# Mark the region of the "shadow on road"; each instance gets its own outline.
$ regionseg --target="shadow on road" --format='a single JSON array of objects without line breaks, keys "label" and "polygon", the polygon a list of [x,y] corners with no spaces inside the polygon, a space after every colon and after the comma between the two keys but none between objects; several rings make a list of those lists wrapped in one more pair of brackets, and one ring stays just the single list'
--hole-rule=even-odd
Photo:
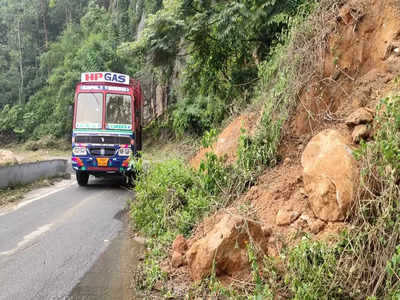
[{"label": "shadow on road", "polygon": [[[142,299],[136,295],[133,280],[133,275],[137,267],[140,255],[144,252],[144,245],[139,243],[133,239],[128,220],[129,216],[127,210],[122,210],[113,217],[123,222],[123,228],[116,238],[113,239],[104,253],[100,256],[92,267],[74,288],[67,299],[74,300],[119,300]],[[109,183],[99,182],[91,186],[94,188],[120,188],[117,183]]]}]

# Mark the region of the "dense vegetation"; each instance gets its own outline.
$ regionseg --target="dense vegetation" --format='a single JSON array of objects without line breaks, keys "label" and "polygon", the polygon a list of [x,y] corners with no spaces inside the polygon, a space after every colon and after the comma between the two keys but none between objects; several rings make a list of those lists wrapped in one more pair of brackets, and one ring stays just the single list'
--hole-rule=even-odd
[{"label": "dense vegetation", "polygon": [[[87,71],[108,70],[127,73],[143,80],[154,77],[160,84],[169,85],[169,97],[170,114],[165,124],[178,135],[187,132],[199,135],[217,125],[227,116],[250,101],[258,76],[258,63],[268,58],[271,49],[279,40],[279,35],[287,29],[290,19],[303,6],[310,2],[304,0],[268,1],[232,1],[226,2],[167,0],[163,2],[159,0],[148,1],[110,0],[72,1],[52,0],[20,1],[0,0],[0,20],[2,35],[0,53],[3,71],[0,76],[0,87],[2,94],[0,102],[0,132],[2,136],[11,136],[23,140],[51,134],[59,137],[68,136],[71,130],[71,114],[69,108],[72,103],[74,86],[79,79],[79,73]],[[143,31],[141,31],[144,15],[147,19]]]},{"label": "dense vegetation", "polygon": [[138,71],[138,64],[129,56],[119,56],[116,49],[124,42],[133,40],[136,35],[136,29],[143,11],[151,12],[160,6],[160,2],[136,1],[73,1],[53,0],[22,1],[0,0],[0,21],[2,36],[0,43],[0,58],[2,70],[0,77],[1,96],[0,101],[0,135],[23,139],[36,139],[46,135],[54,135],[58,137],[70,136],[72,115],[69,108],[73,101],[74,87],[79,80],[81,72],[104,70],[134,74]]}]

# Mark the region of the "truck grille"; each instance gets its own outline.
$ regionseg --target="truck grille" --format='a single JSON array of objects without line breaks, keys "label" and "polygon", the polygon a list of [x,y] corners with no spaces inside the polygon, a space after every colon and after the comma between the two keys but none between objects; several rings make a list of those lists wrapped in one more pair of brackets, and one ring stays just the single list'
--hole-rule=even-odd
[{"label": "truck grille", "polygon": [[79,136],[75,136],[75,142],[77,143],[90,144],[111,144],[115,145],[124,144],[130,144],[130,137],[124,136],[94,136],[96,135],[91,136],[77,135]]},{"label": "truck grille", "polygon": [[92,156],[99,157],[113,157],[116,152],[117,151],[113,148],[109,147],[91,147],[93,148],[89,148],[89,151]]}]

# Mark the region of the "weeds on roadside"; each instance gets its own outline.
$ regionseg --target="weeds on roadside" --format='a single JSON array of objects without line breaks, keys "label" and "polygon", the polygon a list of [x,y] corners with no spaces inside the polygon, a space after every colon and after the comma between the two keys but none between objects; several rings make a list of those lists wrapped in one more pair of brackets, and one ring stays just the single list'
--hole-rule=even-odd
[{"label": "weeds on roadside", "polygon": [[400,291],[399,286],[400,282],[399,271],[396,267],[397,248],[400,243],[400,190],[399,186],[400,170],[400,95],[395,95],[382,100],[377,109],[374,125],[374,140],[367,143],[363,143],[355,154],[361,165],[361,182],[358,201],[350,218],[352,226],[348,233],[339,262],[339,267],[341,271],[333,284],[340,285],[353,292],[354,297],[372,296],[383,297]]}]

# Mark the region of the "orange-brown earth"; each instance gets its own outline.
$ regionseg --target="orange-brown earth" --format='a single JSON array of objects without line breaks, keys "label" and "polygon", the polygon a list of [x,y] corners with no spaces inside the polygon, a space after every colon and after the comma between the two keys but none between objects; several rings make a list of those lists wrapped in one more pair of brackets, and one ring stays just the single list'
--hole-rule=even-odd
[{"label": "orange-brown earth", "polygon": [[226,157],[227,163],[234,163],[237,157],[237,150],[239,143],[239,138],[242,133],[242,130],[245,130],[247,134],[252,134],[254,131],[258,122],[258,114],[254,112],[245,113],[234,119],[218,136],[217,141],[213,143],[212,147],[204,148],[200,149],[194,157],[190,161],[190,165],[194,168],[199,168],[201,161],[205,159],[206,153],[213,151],[217,155],[221,157]]},{"label": "orange-brown earth", "polygon": [[[228,209],[204,220],[198,227],[192,238],[187,241],[188,252],[194,257],[190,248],[203,239],[205,243],[210,243],[209,238],[216,227],[221,226],[220,221],[226,213],[235,214],[243,205],[250,206],[258,221],[261,231],[267,244],[266,251],[268,255],[277,256],[280,251],[281,242],[298,231],[308,232],[317,239],[328,239],[338,233],[346,224],[342,212],[350,209],[351,203],[340,204],[343,199],[339,185],[347,184],[345,198],[354,197],[354,188],[347,183],[340,182],[341,178],[328,178],[325,190],[319,191],[321,183],[313,186],[313,182],[319,178],[305,176],[305,159],[312,163],[312,153],[316,153],[315,161],[322,157],[319,152],[318,140],[323,141],[331,132],[326,129],[335,129],[334,135],[339,135],[338,149],[351,150],[361,138],[367,139],[369,135],[369,124],[371,120],[358,120],[363,113],[372,119],[378,101],[396,87],[396,79],[400,70],[400,6],[396,0],[351,0],[341,7],[336,19],[335,29],[328,37],[328,46],[322,56],[323,78],[318,78],[305,88],[299,99],[297,108],[284,129],[284,137],[279,153],[283,161],[274,169],[267,169],[254,186]],[[213,148],[217,155],[227,156],[229,162],[235,162],[238,142],[242,126],[251,133],[256,126],[256,114],[239,116],[221,133]],[[170,268],[171,272],[189,273],[193,279],[200,279],[189,270],[193,262],[191,258],[182,253],[183,259],[177,268]],[[333,203],[340,211],[333,217],[326,216],[327,212],[320,214],[320,210]],[[191,161],[193,167],[197,168],[208,149],[201,149]],[[334,172],[339,158],[328,158],[327,168]],[[349,156],[347,165],[351,174],[358,170]],[[308,152],[309,156],[303,154],[312,138],[314,150]],[[237,275],[243,279],[243,270],[237,270]],[[321,204],[315,205],[316,197],[320,197]],[[235,268],[225,267],[228,271]],[[325,171],[323,163],[321,173]],[[236,274],[227,274],[234,278]],[[359,108],[365,108],[360,113]],[[352,123],[352,118],[358,121]]]}]

